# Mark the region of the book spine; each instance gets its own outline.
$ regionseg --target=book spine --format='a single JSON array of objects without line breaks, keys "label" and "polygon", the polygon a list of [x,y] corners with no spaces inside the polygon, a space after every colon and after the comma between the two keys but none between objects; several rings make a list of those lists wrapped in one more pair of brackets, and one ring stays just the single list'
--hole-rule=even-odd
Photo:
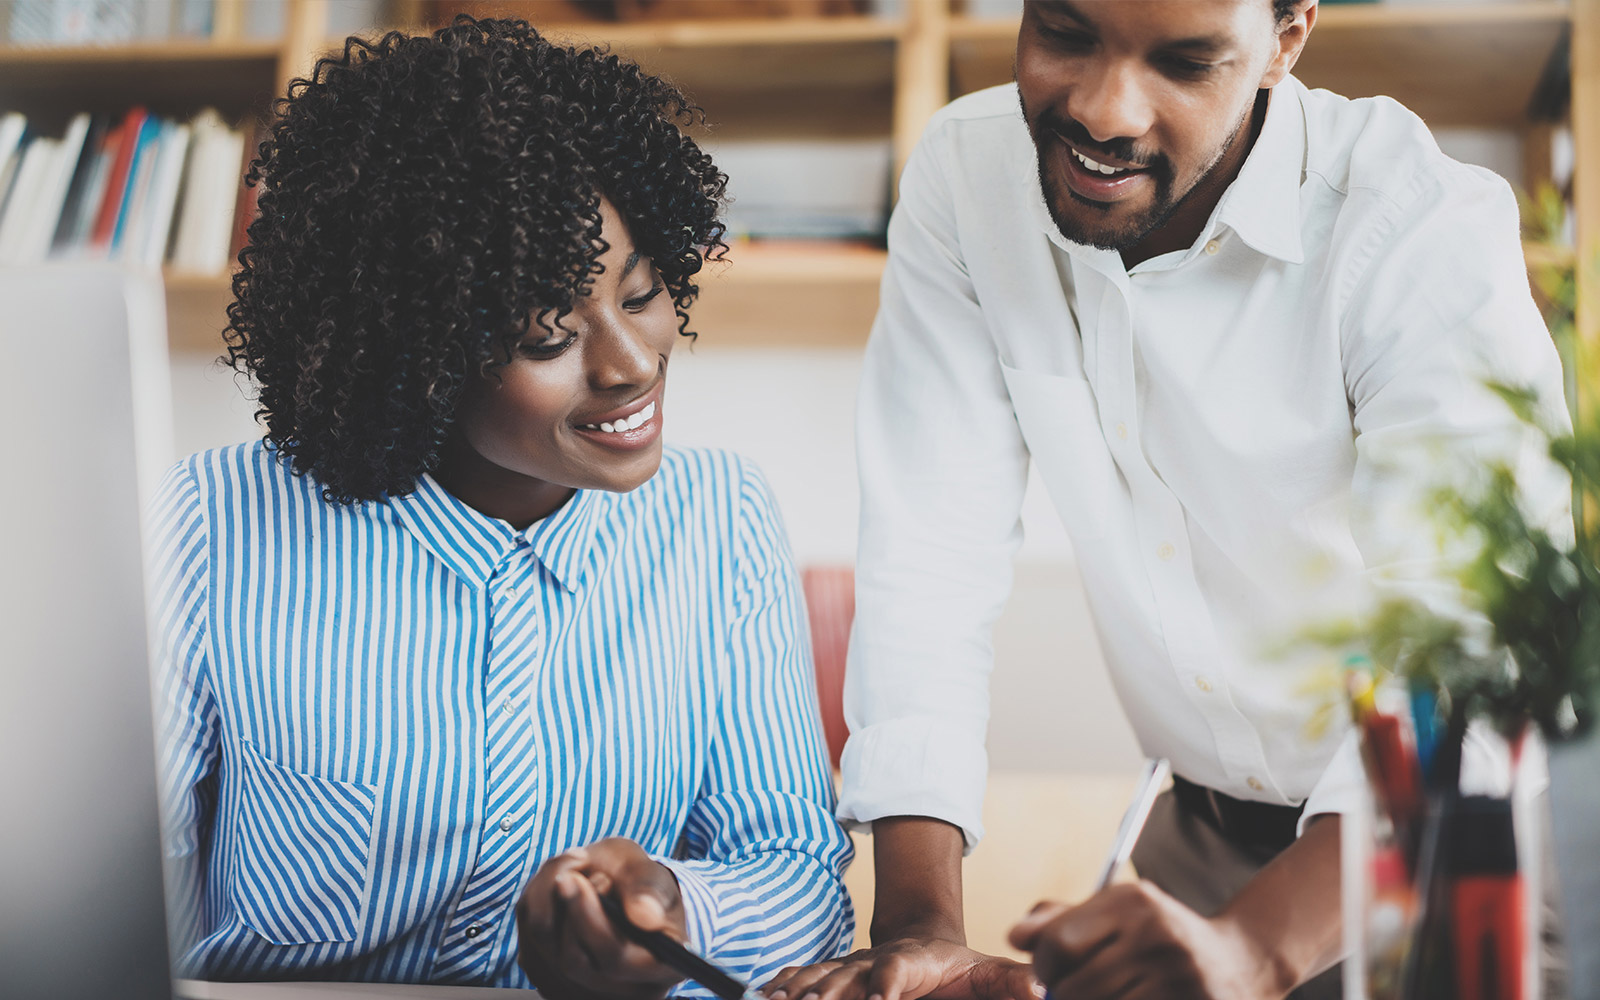
[{"label": "book spine", "polygon": [[123,249],[129,228],[130,218],[143,203],[144,188],[147,188],[151,162],[151,148],[161,130],[161,120],[152,116],[146,116],[138,132],[121,203],[111,236],[110,248],[114,256]]},{"label": "book spine", "polygon": [[165,135],[152,185],[149,216],[149,227],[143,243],[141,259],[148,266],[159,267],[163,261],[171,230],[177,194],[191,132],[189,125],[173,125]]},{"label": "book spine", "polygon": [[109,250],[126,189],[129,171],[147,113],[143,108],[136,108],[129,111],[117,129],[116,152],[108,177],[105,191],[91,235],[91,245],[98,250]]}]

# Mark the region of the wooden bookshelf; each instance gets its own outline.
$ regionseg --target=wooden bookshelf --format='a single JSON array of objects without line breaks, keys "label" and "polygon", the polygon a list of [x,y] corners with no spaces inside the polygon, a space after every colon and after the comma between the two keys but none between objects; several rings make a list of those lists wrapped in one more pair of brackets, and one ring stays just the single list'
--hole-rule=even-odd
[{"label": "wooden bookshelf", "polygon": [[0,48],[0,101],[6,110],[17,110],[46,123],[61,121],[78,111],[119,112],[137,101],[162,114],[190,114],[210,104],[237,116],[251,109],[264,109],[273,94],[282,48],[278,42],[242,41],[229,42],[175,41],[112,46],[35,46]]},{"label": "wooden bookshelf", "polygon": [[[741,241],[732,244],[724,260],[709,261],[697,280],[702,292],[692,312],[691,328],[700,335],[696,350],[715,350],[727,346],[790,346],[802,343],[815,346],[848,347],[864,342],[876,308],[878,285],[887,256],[881,248],[847,243]],[[215,353],[221,350],[220,332],[231,293],[230,275],[198,275],[168,271],[165,275],[171,349],[184,352]]]},{"label": "wooden bookshelf", "polygon": [[[693,20],[629,24],[564,22],[539,25],[552,36],[605,44],[678,83],[707,110],[715,138],[883,136],[894,142],[897,167],[903,164],[929,115],[955,95],[1010,79],[1016,20],[976,19],[959,14],[960,0],[905,0],[903,17]],[[1548,142],[1548,128],[1527,122],[1528,102],[1551,57],[1567,44],[1572,60],[1574,137],[1585,180],[1575,191],[1580,240],[1600,240],[1600,0],[1503,0],[1486,3],[1324,5],[1297,74],[1308,83],[1358,97],[1383,92],[1401,101],[1435,125],[1524,128],[1531,151]],[[8,106],[45,117],[145,103],[158,112],[185,113],[212,104],[235,116],[262,112],[291,78],[343,43],[328,33],[329,0],[290,0],[280,41],[179,42],[105,47],[0,48],[0,93]],[[750,244],[736,246],[729,264],[708,269],[694,323],[704,344],[860,344],[870,327],[884,252],[839,244]],[[175,350],[216,350],[228,293],[227,277],[172,276],[168,291]],[[1595,289],[1586,288],[1579,305],[1595,334]],[[1525,157],[1533,174],[1548,169],[1548,156]],[[1532,247],[1529,263],[1552,260],[1550,249]],[[524,4],[515,11],[538,19],[539,4]]]}]

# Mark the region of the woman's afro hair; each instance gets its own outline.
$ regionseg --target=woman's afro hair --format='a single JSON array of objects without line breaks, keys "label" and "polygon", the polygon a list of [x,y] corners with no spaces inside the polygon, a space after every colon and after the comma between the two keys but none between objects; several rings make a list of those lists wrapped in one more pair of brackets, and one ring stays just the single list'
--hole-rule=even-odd
[{"label": "woman's afro hair", "polygon": [[245,180],[259,185],[259,217],[250,225],[228,311],[227,360],[259,383],[258,420],[297,474],[315,476],[329,502],[358,502],[411,492],[421,474],[437,466],[463,386],[508,358],[533,316],[565,314],[600,266],[600,197],[608,198],[627,222],[636,246],[658,268],[688,336],[686,310],[698,291],[692,280],[708,255],[723,253],[721,213],[727,179],[682,130],[704,117],[674,86],[603,50],[552,45],[524,21],[459,19],[428,37],[391,32],[374,43],[350,38],[339,55],[318,61],[309,78],[292,81]]}]

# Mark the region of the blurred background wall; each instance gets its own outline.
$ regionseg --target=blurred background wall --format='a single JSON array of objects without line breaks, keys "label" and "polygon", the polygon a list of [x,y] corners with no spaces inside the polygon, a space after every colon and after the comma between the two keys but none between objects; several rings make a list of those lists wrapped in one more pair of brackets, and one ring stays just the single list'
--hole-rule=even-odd
[{"label": "blurred background wall", "polygon": [[[57,255],[109,254],[163,269],[167,278],[177,455],[259,436],[243,378],[216,364],[228,276],[254,203],[237,181],[272,96],[349,34],[437,25],[458,11],[523,16],[561,36],[608,44],[675,80],[706,108],[713,128],[700,134],[732,178],[734,251],[706,275],[694,325],[703,336],[675,354],[666,428],[672,443],[729,447],[756,458],[773,482],[802,566],[848,565],[853,557],[857,500],[852,433],[854,391],[884,258],[882,239],[896,174],[930,113],[955,95],[1009,80],[1019,2],[1007,0],[544,0],[517,3],[434,0],[8,0],[0,3],[0,264]],[[1392,95],[1425,117],[1448,153],[1497,171],[1522,191],[1545,192],[1543,212],[1529,212],[1528,253],[1533,266],[1570,267],[1575,239],[1598,231],[1596,169],[1600,58],[1595,0],[1452,0],[1351,4],[1326,1],[1297,75],[1349,96]],[[998,629],[991,743],[990,837],[969,862],[969,920],[975,945],[999,951],[1007,923],[1038,896],[1082,893],[1108,842],[1141,758],[1103,672],[1069,543],[1040,489],[1029,490],[1015,595]],[[871,884],[866,862],[852,876],[859,891]]]}]

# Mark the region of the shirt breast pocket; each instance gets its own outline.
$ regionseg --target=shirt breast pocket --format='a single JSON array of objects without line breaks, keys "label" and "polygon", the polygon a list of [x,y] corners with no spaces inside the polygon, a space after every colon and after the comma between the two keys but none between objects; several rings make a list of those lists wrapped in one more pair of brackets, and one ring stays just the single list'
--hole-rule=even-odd
[{"label": "shirt breast pocket", "polygon": [[1053,502],[1075,542],[1103,536],[1118,473],[1102,432],[1097,403],[1091,386],[1086,379],[1015,369],[1002,363],[1002,372],[1021,432]]},{"label": "shirt breast pocket", "polygon": [[235,878],[231,897],[245,925],[276,945],[354,940],[367,904],[368,868],[378,789],[362,783],[338,781],[289,769],[269,760],[247,741],[241,744],[242,779]]}]

